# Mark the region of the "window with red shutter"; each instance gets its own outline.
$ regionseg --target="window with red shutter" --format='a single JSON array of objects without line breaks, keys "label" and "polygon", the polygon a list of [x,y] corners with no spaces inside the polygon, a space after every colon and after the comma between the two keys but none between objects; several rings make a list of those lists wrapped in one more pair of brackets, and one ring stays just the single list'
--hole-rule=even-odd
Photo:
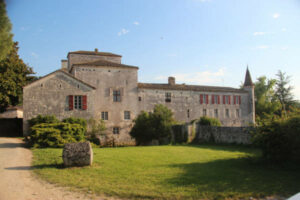
[{"label": "window with red shutter", "polygon": [[206,104],[209,104],[209,98],[208,100],[209,96],[207,94],[206,97]]},{"label": "window with red shutter", "polygon": [[239,104],[241,104],[241,96],[239,96]]},{"label": "window with red shutter", "polygon": [[213,95],[211,95],[211,103],[214,104],[215,102],[215,96]]},{"label": "window with red shutter", "polygon": [[200,104],[203,104],[203,94],[200,94]]},{"label": "window with red shutter", "polygon": [[83,110],[87,110],[87,97],[88,96],[84,95],[82,97],[82,101],[83,105],[82,103],[82,108]]},{"label": "window with red shutter", "polygon": [[238,96],[233,96],[234,102],[234,106],[236,103],[236,97]]},{"label": "window with red shutter", "polygon": [[231,96],[229,94],[228,97],[229,101],[228,99],[229,104],[231,104]]},{"label": "window with red shutter", "polygon": [[226,104],[226,97],[227,96],[223,95],[223,104]]},{"label": "window with red shutter", "polygon": [[218,104],[220,104],[220,95],[218,95]]},{"label": "window with red shutter", "polygon": [[69,110],[73,110],[73,95],[69,95],[68,99],[69,101]]}]

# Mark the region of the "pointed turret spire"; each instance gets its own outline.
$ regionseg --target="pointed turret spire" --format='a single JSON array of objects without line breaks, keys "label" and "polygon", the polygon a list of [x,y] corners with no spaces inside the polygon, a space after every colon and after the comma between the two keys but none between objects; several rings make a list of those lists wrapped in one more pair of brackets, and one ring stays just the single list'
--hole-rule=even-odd
[{"label": "pointed turret spire", "polygon": [[247,86],[253,86],[254,85],[252,81],[250,73],[248,67],[248,66],[247,64],[246,77],[245,75],[244,87]]}]

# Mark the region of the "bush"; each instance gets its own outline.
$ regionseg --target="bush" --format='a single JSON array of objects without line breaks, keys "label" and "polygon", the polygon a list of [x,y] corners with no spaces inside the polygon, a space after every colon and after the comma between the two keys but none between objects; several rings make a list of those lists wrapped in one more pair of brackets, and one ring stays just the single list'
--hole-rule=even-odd
[{"label": "bush", "polygon": [[200,125],[207,126],[221,126],[221,122],[217,119],[215,118],[211,118],[204,116],[200,118],[199,123]]},{"label": "bush", "polygon": [[60,122],[58,123],[51,123],[47,124],[45,123],[41,124],[37,124],[32,127],[31,128],[30,133],[29,144],[34,147],[62,147],[67,143],[84,141],[85,132],[85,128],[83,127],[79,124],[75,124],[65,123]]},{"label": "bush", "polygon": [[72,124],[78,124],[82,126],[83,128],[87,129],[87,121],[84,119],[80,118],[76,118],[70,117],[71,118],[66,118],[62,120],[62,122]]},{"label": "bush", "polygon": [[171,127],[175,122],[173,118],[173,114],[171,110],[169,110],[166,106],[159,104],[155,106],[153,113],[149,113],[142,111],[137,117],[134,121],[134,126],[130,132],[131,136],[136,139],[137,146],[138,145],[143,145],[151,143],[154,140],[158,140],[160,145],[168,141],[170,141],[171,133]]},{"label": "bush", "polygon": [[293,161],[300,162],[300,116],[294,116],[287,119],[276,119],[265,121],[258,126],[255,133],[253,136],[254,145],[255,144],[262,148],[263,155],[266,159],[277,162],[288,161]]},{"label": "bush", "polygon": [[56,123],[61,122],[53,115],[49,115],[41,116],[43,115],[38,115],[38,116],[29,120],[29,126],[32,127],[37,124],[48,123]]}]

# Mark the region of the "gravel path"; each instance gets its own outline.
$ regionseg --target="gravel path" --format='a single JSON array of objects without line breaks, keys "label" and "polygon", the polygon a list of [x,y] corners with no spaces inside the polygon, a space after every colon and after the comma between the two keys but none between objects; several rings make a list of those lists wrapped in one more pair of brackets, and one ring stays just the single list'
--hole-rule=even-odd
[{"label": "gravel path", "polygon": [[0,200],[78,200],[95,199],[99,200],[108,198],[94,196],[91,194],[86,194],[78,192],[71,191],[66,188],[58,187],[52,184],[46,182],[37,178],[33,174],[31,166],[32,152],[28,149],[23,147],[23,143],[21,139],[11,138],[0,138]]}]

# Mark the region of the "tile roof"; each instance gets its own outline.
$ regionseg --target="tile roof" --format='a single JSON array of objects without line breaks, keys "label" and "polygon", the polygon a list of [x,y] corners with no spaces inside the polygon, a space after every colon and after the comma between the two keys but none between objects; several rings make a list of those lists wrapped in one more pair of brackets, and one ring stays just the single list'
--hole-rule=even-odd
[{"label": "tile roof", "polygon": [[77,64],[73,64],[72,67],[75,66],[85,65],[92,66],[102,66],[117,67],[133,68],[139,69],[138,68],[137,66],[134,66],[122,64],[117,63],[104,60],[97,60],[97,61],[82,63]]},{"label": "tile roof", "polygon": [[162,84],[144,83],[138,83],[138,88],[145,89],[153,89],[172,90],[179,90],[192,91],[211,92],[231,92],[242,93],[246,93],[248,92],[242,89],[239,89],[228,87],[207,86],[195,85],[176,84],[174,85],[166,84]]},{"label": "tile roof", "polygon": [[118,57],[122,57],[121,55],[115,54],[109,52],[105,52],[91,51],[85,51],[79,50],[81,51],[75,51],[67,53],[70,54],[79,54],[90,55],[94,55],[107,56]]},{"label": "tile roof", "polygon": [[245,78],[244,86],[253,86],[254,85],[252,81],[252,80],[248,67],[247,68]]}]

